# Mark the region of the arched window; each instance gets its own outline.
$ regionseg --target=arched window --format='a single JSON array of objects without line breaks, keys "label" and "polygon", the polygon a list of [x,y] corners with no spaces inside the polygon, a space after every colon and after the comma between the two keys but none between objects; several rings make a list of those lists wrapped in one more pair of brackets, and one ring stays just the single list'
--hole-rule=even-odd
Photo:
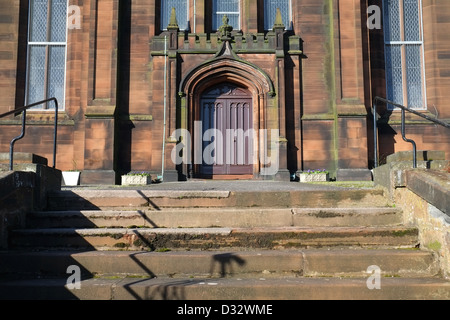
[{"label": "arched window", "polygon": [[386,75],[386,83],[387,99],[406,106],[417,109],[421,109],[425,108],[425,99],[423,49],[421,0],[387,0],[383,2],[384,24],[385,57]]},{"label": "arched window", "polygon": [[[29,17],[27,71],[26,94],[26,103],[29,104],[54,97],[58,100],[58,104],[60,108],[64,108],[65,88],[67,21],[67,0],[29,0]],[[43,105],[35,107],[39,109],[53,108],[54,104],[49,102],[48,106]]]}]

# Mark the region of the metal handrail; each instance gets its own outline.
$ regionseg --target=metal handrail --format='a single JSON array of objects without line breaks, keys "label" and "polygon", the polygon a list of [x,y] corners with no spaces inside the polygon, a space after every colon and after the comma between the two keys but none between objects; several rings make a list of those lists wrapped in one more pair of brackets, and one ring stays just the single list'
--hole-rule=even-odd
[{"label": "metal handrail", "polygon": [[48,99],[31,104],[2,114],[0,114],[0,118],[8,116],[12,114],[17,114],[23,111],[22,120],[22,130],[20,135],[12,139],[10,143],[10,158],[9,165],[11,172],[13,169],[13,151],[15,142],[21,139],[25,136],[26,118],[26,113],[27,109],[52,101],[54,101],[55,105],[55,110],[54,131],[54,135],[53,158],[53,168],[55,168],[56,162],[56,152],[57,134],[58,112],[58,103],[57,99],[53,97]]},{"label": "metal handrail", "polygon": [[378,131],[377,126],[377,101],[379,101],[392,105],[401,109],[401,131],[403,140],[412,144],[413,146],[413,168],[417,168],[416,148],[416,144],[413,140],[405,138],[405,111],[407,111],[425,119],[434,123],[442,126],[446,128],[450,128],[450,124],[428,116],[415,110],[408,108],[404,106],[380,97],[376,96],[373,103],[373,111],[374,133],[374,167],[378,167],[378,146],[377,135]]}]

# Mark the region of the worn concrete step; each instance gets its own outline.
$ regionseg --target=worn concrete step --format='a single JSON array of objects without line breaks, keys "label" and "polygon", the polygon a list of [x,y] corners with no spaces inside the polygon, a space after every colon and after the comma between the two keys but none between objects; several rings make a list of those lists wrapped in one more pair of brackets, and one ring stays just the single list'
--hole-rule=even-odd
[{"label": "worn concrete step", "polygon": [[415,247],[418,243],[418,228],[398,226],[387,226],[385,227],[285,227],[251,228],[93,228],[85,229],[63,228],[37,229],[20,229],[12,231],[10,237],[10,248],[78,248],[104,250],[119,249],[132,250],[185,249],[216,249],[227,250],[231,248],[256,248],[277,249],[331,246],[376,246]]},{"label": "worn concrete step", "polygon": [[27,215],[27,225],[31,228],[63,228],[70,227],[74,228],[117,227],[176,228],[234,227],[273,227],[296,226],[367,226],[398,225],[402,223],[402,210],[387,207],[385,208],[245,208],[165,208],[161,210],[140,209],[136,210],[90,210],[33,212]]},{"label": "worn concrete step", "polygon": [[441,279],[427,278],[380,278],[379,287],[367,277],[359,278],[318,278],[290,277],[273,279],[259,278],[244,279],[234,278],[205,279],[189,278],[182,279],[164,278],[93,278],[82,280],[78,289],[64,277],[54,279],[10,280],[0,281],[0,299],[19,300],[179,300],[202,301],[205,305],[207,301],[218,300],[267,300],[266,304],[278,300],[450,300],[450,282]]},{"label": "worn concrete step", "polygon": [[96,210],[106,207],[149,207],[154,209],[184,207],[251,207],[290,208],[301,207],[305,208],[322,207],[383,207],[391,205],[381,189],[342,189],[320,189],[265,191],[251,191],[191,190],[157,190],[145,189],[141,190],[121,189],[84,189],[64,190],[50,193],[48,197],[48,211],[73,210]]},{"label": "worn concrete step", "polygon": [[75,252],[71,251],[11,252],[0,253],[0,278],[24,276],[30,278],[67,276],[68,266],[79,266],[82,278],[104,276],[163,277],[182,278],[197,277],[212,278],[233,277],[246,278],[298,276],[309,277],[363,277],[367,275],[369,266],[378,266],[381,277],[434,277],[439,275],[439,267],[434,253],[417,249],[356,249],[341,248],[335,249],[273,250],[221,251],[148,252],[144,251],[97,251]]}]

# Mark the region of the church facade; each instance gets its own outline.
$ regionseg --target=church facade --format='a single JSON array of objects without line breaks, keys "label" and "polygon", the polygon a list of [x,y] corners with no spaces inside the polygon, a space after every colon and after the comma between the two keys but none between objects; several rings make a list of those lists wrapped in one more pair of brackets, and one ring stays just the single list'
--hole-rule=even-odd
[{"label": "church facade", "polygon": [[[63,170],[80,169],[82,184],[120,184],[120,175],[135,171],[145,171],[165,181],[199,179],[273,179],[289,181],[297,172],[325,168],[333,179],[367,180],[374,165],[375,147],[381,164],[386,156],[397,151],[411,150],[411,145],[401,138],[401,113],[391,105],[379,104],[376,115],[378,131],[375,145],[372,106],[375,97],[381,97],[443,121],[450,119],[450,110],[447,97],[450,87],[450,37],[447,30],[450,25],[450,2],[442,0],[90,0],[0,0],[2,11],[0,15],[0,113],[54,97],[58,100],[58,121],[57,168]],[[15,145],[15,151],[33,153],[52,159],[54,104],[48,102],[27,111],[27,135]],[[443,150],[450,159],[450,135],[447,129],[408,113],[406,117],[406,135],[417,143],[417,150]],[[0,118],[0,152],[8,152],[11,139],[20,132],[20,114]]]}]

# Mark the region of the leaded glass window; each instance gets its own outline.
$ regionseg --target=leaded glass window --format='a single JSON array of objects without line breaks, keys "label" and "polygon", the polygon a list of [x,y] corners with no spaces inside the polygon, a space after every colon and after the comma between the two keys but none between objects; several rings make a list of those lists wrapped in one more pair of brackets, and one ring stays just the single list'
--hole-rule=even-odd
[{"label": "leaded glass window", "polygon": [[229,20],[228,24],[232,26],[234,30],[240,30],[240,0],[212,0],[213,8],[213,18],[212,22],[213,26],[212,25],[213,30],[218,30],[221,25],[223,24],[222,19],[225,14]]},{"label": "leaded glass window", "polygon": [[271,30],[275,22],[277,8],[279,8],[282,16],[283,23],[286,29],[291,29],[291,0],[264,0],[264,30]]},{"label": "leaded glass window", "polygon": [[189,21],[188,17],[189,11],[189,0],[161,0],[161,30],[167,30],[167,27],[170,21],[171,11],[172,13],[172,8],[175,8],[177,22],[180,30],[187,30],[189,26]]},{"label": "leaded glass window", "polygon": [[[406,106],[410,108],[421,109],[425,108],[424,70],[421,7],[421,0],[386,0],[383,2],[384,22],[385,57],[386,73],[386,85],[387,99]],[[388,107],[392,110],[392,105]]]},{"label": "leaded glass window", "polygon": [[[28,53],[26,103],[29,104],[54,97],[58,100],[58,105],[60,109],[64,108],[65,90],[66,46],[67,29],[66,25],[67,21],[67,0],[30,0],[29,5],[29,20]],[[51,102],[46,105],[41,105],[34,108],[41,109],[54,108],[54,103]]]}]

